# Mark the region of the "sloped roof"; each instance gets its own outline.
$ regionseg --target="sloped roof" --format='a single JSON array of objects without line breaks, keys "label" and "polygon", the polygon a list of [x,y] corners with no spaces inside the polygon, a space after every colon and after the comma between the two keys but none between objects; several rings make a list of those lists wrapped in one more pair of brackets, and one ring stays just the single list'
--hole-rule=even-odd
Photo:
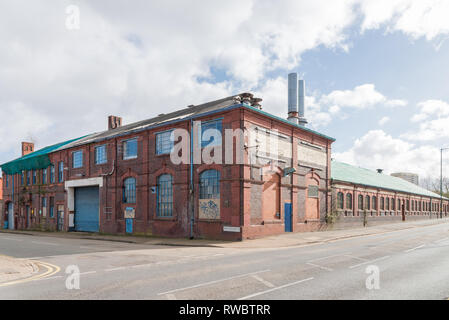
[{"label": "sloped roof", "polygon": [[34,169],[34,170],[47,168],[51,163],[47,155],[61,148],[65,145],[72,143],[83,138],[80,138],[73,139],[40,149],[15,160],[11,161],[1,165],[2,171],[6,174],[10,175],[19,173],[23,170],[27,170]]},{"label": "sloped roof", "polygon": [[400,178],[391,176],[386,174],[380,174],[375,171],[350,165],[345,163],[332,160],[331,165],[331,178],[337,181],[346,182],[370,187],[386,189],[393,191],[397,191],[412,194],[437,198],[441,196]]},{"label": "sloped roof", "polygon": [[50,153],[83,145],[103,141],[108,139],[142,131],[157,127],[182,121],[189,119],[235,108],[243,107],[248,109],[299,128],[302,130],[310,132],[330,140],[335,141],[335,139],[310,129],[292,123],[287,120],[258,109],[248,105],[236,102],[236,98],[242,94],[240,94],[198,105],[192,105],[174,112],[166,114],[161,114],[156,117],[149,119],[122,126],[115,129],[94,133],[75,139],[70,140],[41,149],[28,155],[1,165],[3,171],[8,174],[20,173],[21,170],[42,169],[48,167],[50,163],[48,156]]}]

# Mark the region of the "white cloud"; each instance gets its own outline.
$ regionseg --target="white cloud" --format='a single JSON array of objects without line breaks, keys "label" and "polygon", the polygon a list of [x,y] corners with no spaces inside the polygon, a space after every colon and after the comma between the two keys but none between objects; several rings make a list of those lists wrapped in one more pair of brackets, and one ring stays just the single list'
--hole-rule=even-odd
[{"label": "white cloud", "polygon": [[[439,149],[432,146],[417,146],[401,139],[394,138],[386,133],[382,130],[373,130],[368,132],[360,138],[356,139],[352,147],[345,152],[338,153],[334,152],[332,157],[337,160],[373,170],[380,168],[384,169],[386,173],[390,173],[400,171],[404,171],[417,173],[422,177],[432,176],[436,178],[439,174]],[[445,175],[449,174],[449,170],[445,168]]]},{"label": "white cloud", "polygon": [[413,116],[412,121],[414,122],[422,120],[427,118],[430,116],[435,116],[439,118],[449,115],[449,104],[441,100],[427,100],[422,102],[418,103],[418,107],[420,108],[420,113],[417,114]]},{"label": "white cloud", "polygon": [[[32,133],[39,138],[37,147],[106,128],[106,117],[110,114],[122,115],[127,123],[178,109],[187,105],[200,103],[244,91],[251,91],[263,87],[268,88],[274,83],[266,77],[269,72],[280,70],[285,73],[298,66],[302,53],[318,46],[345,49],[345,31],[356,19],[352,0],[329,2],[324,0],[310,1],[239,0],[219,1],[150,1],[136,0],[131,3],[123,1],[74,1],[63,0],[56,3],[41,0],[31,1],[3,1],[0,16],[0,107],[9,104],[23,104],[45,119],[45,130],[35,126]],[[15,130],[28,124],[24,118],[19,125],[12,118],[8,108],[2,107],[0,111],[4,132],[14,133],[14,139],[2,140],[4,153],[0,156],[0,163],[18,155],[20,150],[19,142],[27,137],[27,130]],[[80,10],[80,30],[66,30],[66,6],[76,4]],[[212,68],[227,76],[221,79],[213,79]],[[317,112],[317,117],[326,122],[326,116]],[[271,92],[266,92],[268,102]],[[44,121],[36,116],[35,121]]]},{"label": "white cloud", "polygon": [[385,125],[386,123],[390,121],[390,118],[388,116],[384,116],[386,117],[382,117],[379,121],[378,124],[381,126]]},{"label": "white cloud", "polygon": [[432,40],[440,36],[449,34],[449,20],[446,18],[449,11],[449,1],[441,0],[362,0],[360,4],[361,11],[364,17],[361,27],[362,31],[370,29],[377,29],[384,25],[388,32],[399,31],[404,33],[415,39],[424,37],[428,40]]},{"label": "white cloud", "polygon": [[401,137],[408,140],[423,141],[432,141],[436,142],[441,141],[443,144],[449,137],[449,104],[441,100],[428,100],[418,103],[419,112],[411,117],[410,122],[419,123],[419,127],[401,135]]},{"label": "white cloud", "polygon": [[399,99],[393,99],[385,102],[385,106],[392,107],[403,107],[407,105],[409,103],[405,100]]},{"label": "white cloud", "polygon": [[388,100],[384,95],[376,90],[374,84],[364,84],[357,86],[351,90],[335,90],[328,94],[321,97],[321,103],[331,105],[335,108],[335,106],[341,107],[345,107],[363,109],[370,107],[375,105],[382,104],[389,107],[402,106],[406,105],[408,103],[404,100],[400,100],[396,99],[392,100]]}]

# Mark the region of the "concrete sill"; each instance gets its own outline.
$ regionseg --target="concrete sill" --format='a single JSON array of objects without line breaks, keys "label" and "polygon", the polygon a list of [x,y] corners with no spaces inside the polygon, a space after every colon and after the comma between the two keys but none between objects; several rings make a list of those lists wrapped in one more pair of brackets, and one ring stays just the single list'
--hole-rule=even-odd
[{"label": "concrete sill", "polygon": [[280,220],[264,220],[263,222],[262,220],[262,225],[271,224],[280,224],[284,223]]}]

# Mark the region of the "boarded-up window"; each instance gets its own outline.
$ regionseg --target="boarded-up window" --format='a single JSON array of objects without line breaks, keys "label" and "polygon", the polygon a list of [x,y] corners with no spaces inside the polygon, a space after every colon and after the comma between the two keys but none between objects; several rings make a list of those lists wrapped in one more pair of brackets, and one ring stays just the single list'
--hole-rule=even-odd
[{"label": "boarded-up window", "polygon": [[318,198],[319,190],[318,186],[316,186],[310,185],[308,188],[308,197],[311,198]]}]

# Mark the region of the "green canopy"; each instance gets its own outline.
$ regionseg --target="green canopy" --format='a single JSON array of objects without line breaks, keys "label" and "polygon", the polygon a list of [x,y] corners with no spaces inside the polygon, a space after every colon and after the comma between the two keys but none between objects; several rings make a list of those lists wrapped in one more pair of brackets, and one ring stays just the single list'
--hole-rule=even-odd
[{"label": "green canopy", "polygon": [[1,165],[2,172],[7,175],[12,175],[21,173],[24,170],[33,170],[44,169],[50,166],[51,164],[49,157],[49,154],[57,150],[63,146],[83,138],[81,137],[43,148],[39,150],[34,152],[12,161],[6,163]]}]

